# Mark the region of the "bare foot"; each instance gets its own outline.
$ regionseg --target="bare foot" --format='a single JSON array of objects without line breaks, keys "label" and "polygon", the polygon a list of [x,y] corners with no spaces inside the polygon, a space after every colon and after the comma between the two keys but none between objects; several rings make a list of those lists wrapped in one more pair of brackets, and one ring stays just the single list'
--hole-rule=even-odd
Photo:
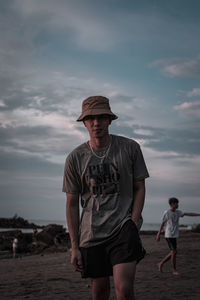
[{"label": "bare foot", "polygon": [[180,273],[176,271],[173,271],[173,275],[177,275],[176,276],[180,275]]},{"label": "bare foot", "polygon": [[159,272],[162,272],[162,268],[163,264],[161,262],[160,264],[159,262],[158,267]]}]

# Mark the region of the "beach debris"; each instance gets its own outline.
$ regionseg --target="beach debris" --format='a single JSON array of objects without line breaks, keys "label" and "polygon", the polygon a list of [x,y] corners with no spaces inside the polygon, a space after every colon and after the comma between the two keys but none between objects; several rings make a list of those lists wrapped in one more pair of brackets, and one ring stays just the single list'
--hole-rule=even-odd
[{"label": "beach debris", "polygon": [[195,226],[193,226],[191,231],[193,232],[200,233],[200,224],[199,224]]},{"label": "beach debris", "polygon": [[[61,252],[66,251],[71,248],[69,234],[66,230],[62,225],[52,224],[43,227],[43,229],[39,232],[34,228],[32,233],[24,233],[20,230],[12,230],[4,231],[0,232],[0,251],[5,253],[6,251],[12,252],[12,243],[14,238],[18,238],[18,243],[17,252],[23,254],[36,254],[49,252],[53,253],[54,252]],[[1,254],[0,257],[1,259]]]}]

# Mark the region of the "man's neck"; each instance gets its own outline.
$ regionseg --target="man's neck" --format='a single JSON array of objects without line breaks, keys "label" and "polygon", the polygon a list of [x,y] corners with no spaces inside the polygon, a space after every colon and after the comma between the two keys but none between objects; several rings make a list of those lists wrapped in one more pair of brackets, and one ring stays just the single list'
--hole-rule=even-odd
[{"label": "man's neck", "polygon": [[176,212],[176,208],[170,208],[170,210],[174,212],[175,210]]},{"label": "man's neck", "polygon": [[105,136],[100,138],[91,138],[89,142],[91,147],[96,150],[102,149],[106,147],[110,144],[111,140],[111,138],[109,134]]}]

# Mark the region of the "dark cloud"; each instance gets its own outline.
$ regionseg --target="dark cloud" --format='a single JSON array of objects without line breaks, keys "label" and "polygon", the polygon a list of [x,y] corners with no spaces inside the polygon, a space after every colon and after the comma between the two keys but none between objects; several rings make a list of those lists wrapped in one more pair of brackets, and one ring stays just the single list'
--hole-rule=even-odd
[{"label": "dark cloud", "polygon": [[[155,192],[154,190],[156,185],[156,198],[165,199],[166,199],[166,204],[169,197],[174,197],[176,196],[178,192],[178,197],[183,198],[187,197],[189,200],[192,194],[192,197],[197,197],[199,196],[199,192],[198,187],[196,183],[186,182],[182,182],[178,180],[174,181],[172,178],[171,181],[168,177],[168,180],[164,182],[162,178],[156,178],[156,183],[154,182],[148,182],[150,180],[147,180],[147,186],[148,194],[152,199],[154,194],[155,196]],[[165,169],[163,168],[161,175],[165,175]]]},{"label": "dark cloud", "polygon": [[154,136],[150,137],[149,140],[148,146],[152,148],[162,152],[163,151],[167,152],[170,151],[178,153],[180,155],[188,155],[192,156],[195,155],[199,155],[200,144],[199,133],[199,129],[194,130],[194,128],[192,129],[154,129]]},{"label": "dark cloud", "polygon": [[[184,129],[185,128],[178,129],[160,128],[146,127],[139,126],[136,124],[130,127],[121,125],[119,126],[113,122],[113,131],[120,135],[124,135],[129,136],[136,139],[141,139],[145,141],[147,146],[160,152],[176,152],[179,156],[186,155],[192,156],[195,155],[199,155],[200,144],[199,133],[199,128],[195,127]],[[133,131],[138,130],[138,129],[149,130],[151,131],[151,135],[142,134],[138,134]],[[167,158],[169,157],[174,157],[169,154]]]},{"label": "dark cloud", "polygon": [[[68,132],[64,133],[58,133],[54,128],[50,127],[41,126],[29,127],[22,126],[17,128],[10,127],[4,128],[0,127],[1,149],[9,149],[11,155],[16,156],[16,152],[24,152],[30,155],[37,155],[44,158],[44,160],[49,159],[54,155],[62,157],[71,151],[76,145],[77,141],[73,137],[68,134]],[[81,127],[80,130],[84,130]]]},{"label": "dark cloud", "polygon": [[[12,176],[14,175],[16,176],[20,174],[22,174],[26,177],[27,176],[33,176],[37,175],[42,176],[46,175],[44,176],[54,177],[59,176],[63,174],[63,164],[59,164],[55,163],[49,161],[44,158],[43,159],[39,157],[32,155],[24,154],[16,153],[18,152],[13,153],[1,151],[0,156],[0,160],[1,170],[2,174],[5,171],[9,171]],[[4,173],[7,174],[9,173]]]},{"label": "dark cloud", "polygon": [[64,168],[64,163],[59,165],[37,157],[29,155],[14,153],[9,153],[1,152],[0,155],[1,174],[0,189],[1,209],[0,213],[2,217],[11,217],[16,213],[24,218],[31,217],[37,219],[49,219],[53,220],[60,219],[65,220],[64,208],[65,196],[62,192],[62,180]]}]

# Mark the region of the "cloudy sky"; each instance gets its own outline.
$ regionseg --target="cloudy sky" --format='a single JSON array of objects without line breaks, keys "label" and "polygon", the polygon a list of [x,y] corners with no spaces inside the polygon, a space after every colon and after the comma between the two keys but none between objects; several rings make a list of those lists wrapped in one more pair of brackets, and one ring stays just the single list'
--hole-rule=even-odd
[{"label": "cloudy sky", "polygon": [[[180,208],[184,211],[200,211],[199,173],[200,167],[200,38],[199,0],[173,0],[83,0],[9,0],[0,2],[0,68],[0,134],[1,138],[0,149],[0,217],[12,217],[15,213],[27,219],[65,220],[65,195],[61,192],[63,171],[66,156],[72,149],[88,139],[88,135],[83,126],[75,121],[81,111],[82,99],[92,95],[103,95],[109,97],[112,109],[119,117],[110,127],[110,132],[135,139],[140,143],[151,176],[147,181],[147,196],[143,215],[146,222],[160,222],[161,214],[168,207],[167,198],[174,196],[180,199]],[[192,219],[185,216],[185,223],[200,222],[200,218]]]}]

